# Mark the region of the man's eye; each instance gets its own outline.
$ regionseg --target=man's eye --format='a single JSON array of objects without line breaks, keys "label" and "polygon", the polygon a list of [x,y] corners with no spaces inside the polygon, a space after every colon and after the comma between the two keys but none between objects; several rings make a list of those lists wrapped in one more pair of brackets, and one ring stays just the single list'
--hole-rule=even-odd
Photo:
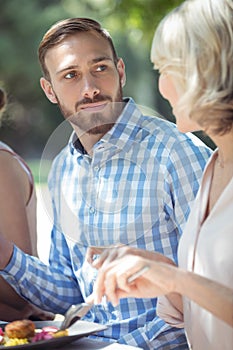
[{"label": "man's eye", "polygon": [[65,75],[65,79],[71,79],[75,77],[76,75],[76,73],[74,72],[70,72]]},{"label": "man's eye", "polygon": [[105,71],[107,68],[107,66],[105,65],[101,65],[97,67],[96,71],[99,72]]}]

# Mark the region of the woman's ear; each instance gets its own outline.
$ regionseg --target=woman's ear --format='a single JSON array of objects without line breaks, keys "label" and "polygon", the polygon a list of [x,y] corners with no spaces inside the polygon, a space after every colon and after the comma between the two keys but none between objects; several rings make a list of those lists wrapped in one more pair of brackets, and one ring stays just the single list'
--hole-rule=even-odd
[{"label": "woman's ear", "polygon": [[46,79],[43,76],[40,80],[40,84],[42,89],[47,97],[50,101],[51,102],[55,104],[57,103],[57,99],[52,87],[51,83]]},{"label": "woman's ear", "polygon": [[119,58],[117,65],[117,67],[119,74],[122,87],[124,87],[124,86],[126,82],[125,66],[125,65],[122,58]]}]

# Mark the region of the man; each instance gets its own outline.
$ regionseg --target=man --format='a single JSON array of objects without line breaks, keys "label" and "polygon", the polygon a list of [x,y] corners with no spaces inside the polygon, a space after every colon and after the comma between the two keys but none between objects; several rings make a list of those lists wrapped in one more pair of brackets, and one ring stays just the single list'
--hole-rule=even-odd
[{"label": "man", "polygon": [[[50,256],[50,265],[46,266],[36,259],[25,255],[16,247],[5,241],[0,245],[6,248],[0,252],[0,268],[4,277],[16,288],[19,293],[36,304],[56,313],[65,312],[70,305],[85,301],[92,292],[96,276],[96,272],[87,261],[85,257],[88,246],[107,246],[121,243],[163,253],[176,261],[178,241],[189,212],[189,206],[196,194],[201,176],[211,151],[192,135],[184,135],[178,132],[175,125],[155,117],[143,116],[132,99],[122,99],[122,88],[125,82],[125,72],[123,60],[117,57],[110,35],[91,19],[75,18],[58,22],[45,35],[39,47],[39,57],[44,76],[41,80],[41,86],[49,100],[53,103],[58,104],[62,113],[72,126],[74,131],[68,144],[54,160],[49,179],[49,186],[52,198],[54,218]],[[187,349],[187,345],[183,331],[169,327],[156,314],[156,299],[123,299],[117,308],[103,300],[102,305],[95,305],[83,319],[105,324],[109,327],[96,337],[102,340],[114,340],[120,343],[133,345],[144,349],[167,348]]]}]

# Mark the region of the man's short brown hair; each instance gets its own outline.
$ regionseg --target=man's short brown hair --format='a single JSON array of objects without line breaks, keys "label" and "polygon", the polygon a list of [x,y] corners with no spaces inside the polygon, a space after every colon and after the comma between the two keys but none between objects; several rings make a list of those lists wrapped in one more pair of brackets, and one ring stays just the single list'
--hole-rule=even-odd
[{"label": "man's short brown hair", "polygon": [[45,62],[45,58],[47,51],[51,48],[56,46],[66,38],[78,32],[82,32],[93,31],[99,34],[108,41],[112,51],[113,55],[114,63],[117,65],[118,59],[114,45],[111,37],[107,30],[101,27],[100,23],[92,19],[86,18],[67,18],[69,19],[62,20],[54,24],[45,34],[39,46],[38,53],[39,60],[44,77],[49,80],[50,79],[49,74]]}]

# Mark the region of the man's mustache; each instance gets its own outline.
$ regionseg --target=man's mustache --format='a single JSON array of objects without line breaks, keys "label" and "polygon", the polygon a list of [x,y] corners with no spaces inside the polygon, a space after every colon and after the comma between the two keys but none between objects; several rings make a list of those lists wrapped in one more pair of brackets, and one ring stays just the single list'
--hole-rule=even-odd
[{"label": "man's mustache", "polygon": [[97,95],[99,96],[95,96],[93,99],[89,98],[85,98],[79,101],[75,104],[75,108],[76,112],[78,108],[81,104],[82,105],[93,103],[104,101],[108,100],[109,101],[111,102],[112,100],[110,96],[104,95]]}]

